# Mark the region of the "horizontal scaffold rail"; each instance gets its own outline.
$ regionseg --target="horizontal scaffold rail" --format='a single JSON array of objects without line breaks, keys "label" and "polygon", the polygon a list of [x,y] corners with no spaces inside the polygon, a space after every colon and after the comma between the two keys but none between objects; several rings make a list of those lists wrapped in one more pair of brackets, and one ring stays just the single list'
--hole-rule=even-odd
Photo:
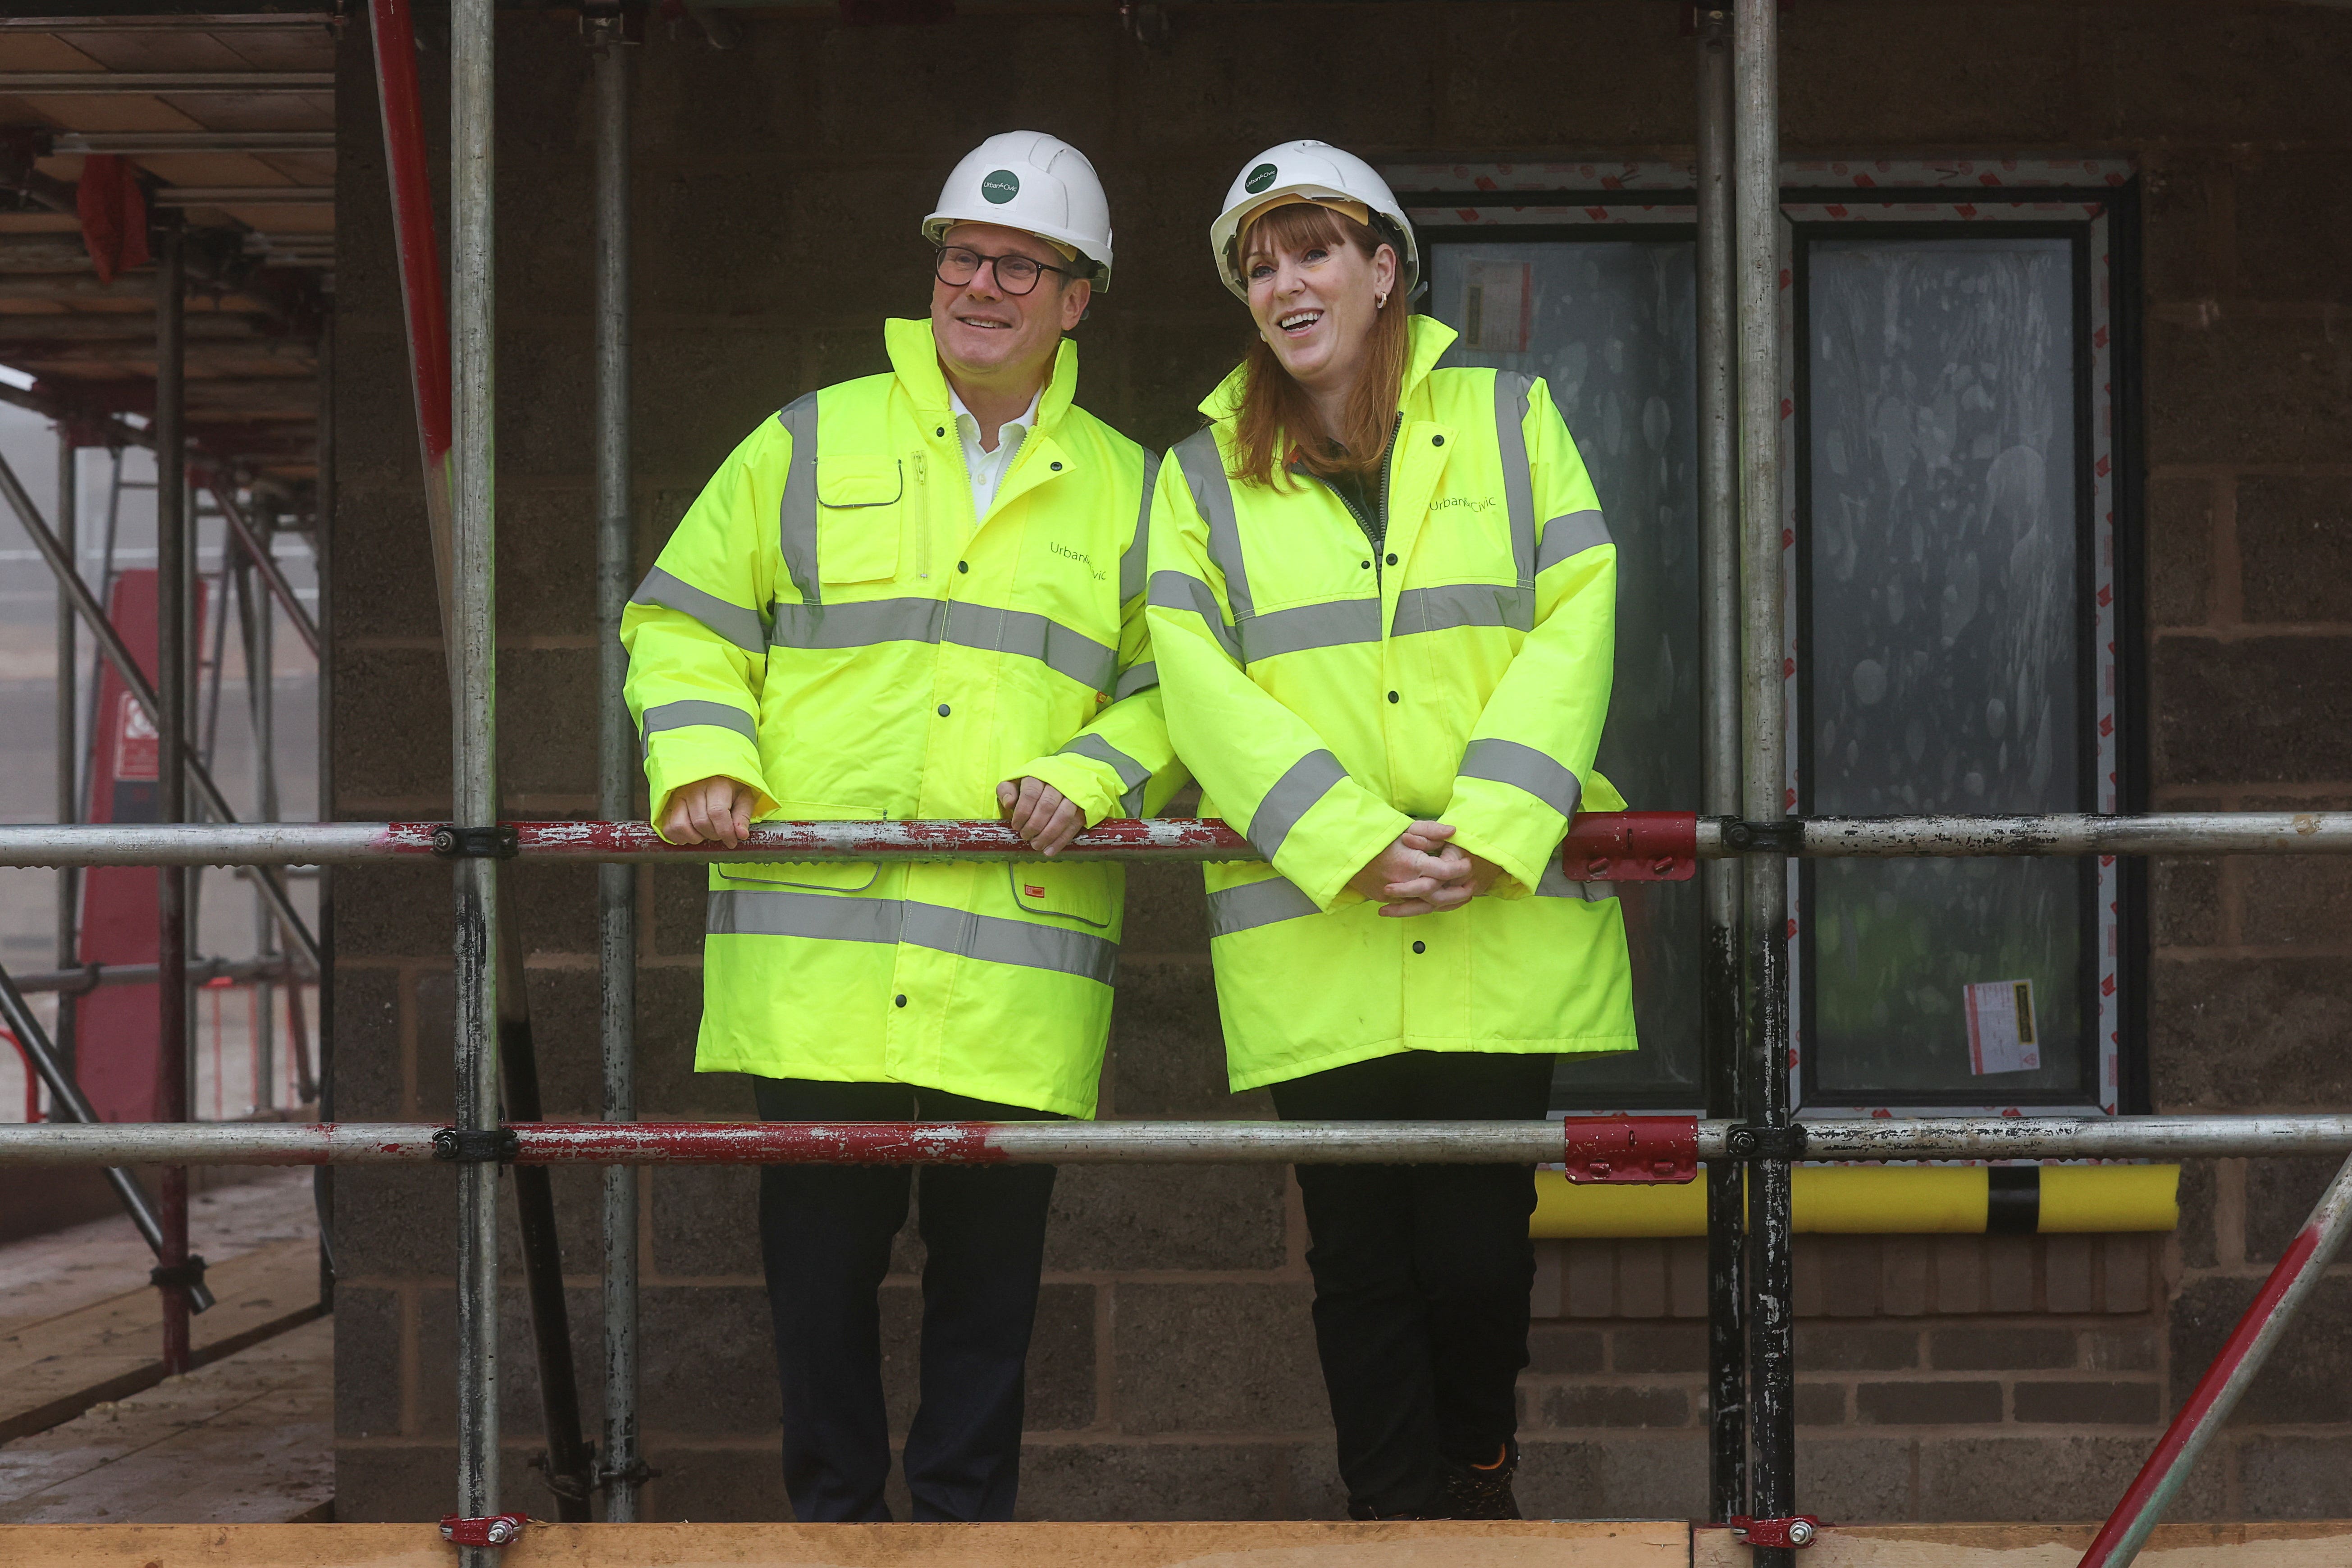
[{"label": "horizontal scaffold rail", "polygon": [[[2352,812],[2171,813],[2124,816],[1812,817],[1765,823],[1672,813],[1625,812],[1581,814],[1561,850],[1570,874],[1586,880],[1679,879],[1693,862],[1762,852],[1838,858],[2352,853]],[[0,867],[138,865],[296,866],[352,864],[481,851],[482,846],[460,842],[447,823],[348,822],[307,824],[0,825]],[[1032,860],[1036,851],[994,821],[775,822],[758,824],[738,847],[666,844],[646,822],[512,822],[494,852],[529,858],[613,862],[868,859]],[[1088,830],[1062,853],[1064,858],[1234,861],[1263,858],[1244,836],[1217,819],[1117,819]]]},{"label": "horizontal scaffold rail", "polygon": [[534,1164],[848,1164],[1330,1163],[1567,1163],[1571,1179],[1619,1182],[1688,1181],[1695,1163],[1771,1157],[1832,1162],[2173,1158],[2352,1152],[2352,1115],[1872,1119],[1803,1123],[1803,1147],[1772,1155],[1742,1144],[1751,1132],[1736,1121],[1683,1117],[1571,1117],[1561,1122],[1298,1121],[518,1123],[476,1136],[419,1123],[16,1124],[0,1126],[0,1166],[184,1164],[416,1164],[480,1159]]}]

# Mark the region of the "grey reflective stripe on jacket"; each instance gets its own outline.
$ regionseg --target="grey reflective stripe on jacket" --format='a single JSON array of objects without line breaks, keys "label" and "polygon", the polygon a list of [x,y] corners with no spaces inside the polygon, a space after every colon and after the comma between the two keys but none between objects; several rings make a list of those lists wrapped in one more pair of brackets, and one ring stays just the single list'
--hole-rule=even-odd
[{"label": "grey reflective stripe on jacket", "polygon": [[1129,817],[1140,816],[1144,789],[1150,777],[1150,770],[1139,761],[1116,748],[1100,735],[1089,732],[1082,733],[1059,749],[1062,753],[1082,756],[1108,764],[1118,776],[1122,787],[1121,803]]},{"label": "grey reflective stripe on jacket", "polygon": [[1213,940],[1264,926],[1319,913],[1318,906],[1288,879],[1277,876],[1209,892],[1207,899],[1210,934]]},{"label": "grey reflective stripe on jacket", "polygon": [[818,394],[813,392],[787,405],[776,416],[781,426],[792,436],[793,447],[780,504],[779,540],[782,557],[804,605],[820,603],[817,519]]},{"label": "grey reflective stripe on jacket", "polygon": [[769,636],[757,610],[730,603],[683,581],[662,568],[652,568],[633,595],[631,603],[670,609],[688,616],[716,636],[747,652],[763,656]]},{"label": "grey reflective stripe on jacket", "polygon": [[835,894],[772,890],[713,889],[708,894],[706,931],[711,936],[771,936],[911,945],[979,960],[1061,973],[1110,985],[1117,971],[1118,942],[1047,924],[970,912],[911,900],[869,899]]},{"label": "grey reflective stripe on jacket", "polygon": [[1132,667],[1118,676],[1112,694],[1115,700],[1122,700],[1141,691],[1149,689],[1160,684],[1155,661],[1148,661]]},{"label": "grey reflective stripe on jacket", "polygon": [[969,603],[921,598],[894,598],[810,605],[778,602],[772,638],[777,647],[825,650],[860,648],[893,641],[950,644],[1034,658],[1097,691],[1110,690],[1116,668],[1117,650],[1043,615]]},{"label": "grey reflective stripe on jacket", "polygon": [[1121,559],[1120,596],[1122,605],[1144,592],[1148,567],[1149,525],[1160,461],[1160,455],[1147,450],[1144,454],[1144,467],[1140,511],[1130,543]]},{"label": "grey reflective stripe on jacket", "polygon": [[1489,626],[1528,631],[1532,630],[1535,597],[1531,587],[1477,584],[1454,584],[1406,590],[1399,594],[1392,635],[1402,636],[1466,627]]},{"label": "grey reflective stripe on jacket", "polygon": [[1606,881],[1583,882],[1571,879],[1566,872],[1559,855],[1555,852],[1534,891],[1537,897],[1560,898],[1597,902],[1617,896],[1613,884]]},{"label": "grey reflective stripe on jacket", "polygon": [[1301,757],[1265,793],[1244,834],[1267,859],[1272,860],[1290,831],[1301,818],[1348,774],[1330,751],[1320,748]]},{"label": "grey reflective stripe on jacket", "polygon": [[1149,584],[1149,605],[1156,608],[1193,613],[1199,616],[1230,658],[1241,661],[1242,649],[1234,630],[1226,625],[1209,584],[1185,573],[1165,569],[1152,573]]},{"label": "grey reflective stripe on jacket", "polygon": [[1580,796],[1581,782],[1571,771],[1540,750],[1514,741],[1483,737],[1470,742],[1457,772],[1457,777],[1477,778],[1511,784],[1543,802],[1563,816],[1572,817]]},{"label": "grey reflective stripe on jacket", "polygon": [[1585,550],[1613,542],[1601,510],[1589,509],[1553,519],[1546,523],[1537,555],[1538,574]]},{"label": "grey reflective stripe on jacket", "polygon": [[1249,617],[1237,626],[1243,663],[1249,664],[1281,655],[1359,643],[1378,643],[1381,639],[1381,605],[1378,598],[1363,597],[1295,607]]},{"label": "grey reflective stripe on jacket", "polygon": [[1528,412],[1532,378],[1517,372],[1498,371],[1495,374],[1494,396],[1496,426],[1503,472],[1508,521],[1517,580],[1521,586],[1532,586],[1536,572],[1536,542],[1531,468],[1525,439],[1524,421]]},{"label": "grey reflective stripe on jacket", "polygon": [[646,709],[642,717],[641,734],[645,750],[649,753],[654,734],[664,731],[696,726],[723,727],[744,737],[757,748],[759,738],[756,721],[752,715],[730,704],[703,700],[680,700]]},{"label": "grey reflective stripe on jacket", "polygon": [[1239,541],[1235,508],[1229,477],[1213,427],[1208,426],[1177,445],[1173,450],[1182,477],[1209,528],[1208,542],[1211,557],[1225,579],[1226,598],[1237,626],[1255,613],[1248,584],[1247,569]]}]

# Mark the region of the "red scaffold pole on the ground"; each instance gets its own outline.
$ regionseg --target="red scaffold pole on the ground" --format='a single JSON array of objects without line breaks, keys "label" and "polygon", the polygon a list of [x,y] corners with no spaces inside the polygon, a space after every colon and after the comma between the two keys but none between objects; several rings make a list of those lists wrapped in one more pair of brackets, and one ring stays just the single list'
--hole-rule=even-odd
[{"label": "red scaffold pole on the ground", "polygon": [[2347,1160],[2280,1259],[2082,1560],[2079,1568],[2126,1568],[2135,1558],[2186,1483],[2210,1438],[2225,1422],[2352,1229],[2352,1160]]}]

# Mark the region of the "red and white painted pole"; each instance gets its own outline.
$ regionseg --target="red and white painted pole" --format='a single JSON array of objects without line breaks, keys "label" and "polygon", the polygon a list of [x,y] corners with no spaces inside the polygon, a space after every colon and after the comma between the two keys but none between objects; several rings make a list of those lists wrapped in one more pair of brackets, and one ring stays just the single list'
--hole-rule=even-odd
[{"label": "red and white painted pole", "polygon": [[2352,1229],[2352,1160],[2347,1160],[2293,1240],[2082,1560],[2079,1568],[2122,1568],[2133,1561],[2183,1488],[2205,1449],[2257,1375]]}]

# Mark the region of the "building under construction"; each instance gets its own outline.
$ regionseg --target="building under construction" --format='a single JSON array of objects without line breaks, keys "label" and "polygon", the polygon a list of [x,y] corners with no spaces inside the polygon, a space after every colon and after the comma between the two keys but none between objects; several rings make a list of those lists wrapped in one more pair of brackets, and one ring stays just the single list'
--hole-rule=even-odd
[{"label": "building under construction", "polygon": [[[5,917],[0,1289],[0,1555],[14,1561],[1048,1563],[1370,1552],[1386,1563],[2337,1564],[2352,1542],[2352,7],[2331,0],[1602,0],[367,3],[228,12],[63,1],[0,27],[0,394],[63,459],[0,476],[0,689],[21,762],[0,768]],[[709,859],[1017,857],[992,825],[771,823],[740,853],[653,837],[614,631],[621,604],[724,455],[803,392],[885,368],[882,319],[921,313],[929,259],[917,226],[954,159],[1013,126],[1066,137],[1102,171],[1119,235],[1120,284],[1078,329],[1084,405],[1155,451],[1184,437],[1248,340],[1202,245],[1226,179],[1258,147],[1305,135],[1370,158],[1412,213],[1457,362],[1544,376],[1593,475],[1622,563],[1614,696],[1600,764],[1637,809],[1580,818],[1565,861],[1624,900],[1643,1048],[1560,1066],[1547,1123],[1290,1124],[1226,1087],[1198,862],[1257,857],[1240,834],[1190,816],[1104,825],[1078,850],[1134,863],[1100,1121],[868,1137],[859,1159],[1054,1161],[1060,1169],[1027,1389],[1019,1526],[790,1526],[753,1194],[760,1163],[848,1158],[821,1126],[756,1122],[745,1079],[692,1072]],[[1538,1163],[1534,1360],[1521,1381],[1520,1523],[1345,1524],[1290,1161]],[[893,1421],[912,1414],[921,1255],[904,1236],[883,1296]]]}]

